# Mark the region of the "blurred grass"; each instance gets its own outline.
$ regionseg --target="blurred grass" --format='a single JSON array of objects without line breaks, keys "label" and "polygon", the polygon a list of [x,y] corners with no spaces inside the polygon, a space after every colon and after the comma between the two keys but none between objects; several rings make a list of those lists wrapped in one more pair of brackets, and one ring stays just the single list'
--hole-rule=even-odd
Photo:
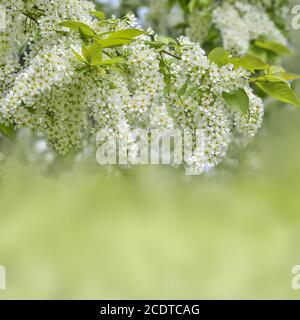
[{"label": "blurred grass", "polygon": [[0,254],[2,264],[6,266],[8,275],[7,292],[1,292],[1,298],[211,298],[299,298],[299,293],[293,291],[290,286],[291,277],[290,268],[300,261],[299,240],[299,169],[291,176],[287,169],[271,179],[264,177],[232,179],[219,183],[190,181],[177,175],[150,169],[130,177],[82,176],[67,175],[58,179],[36,177],[22,168],[21,173],[17,173],[18,184],[11,176],[2,181],[1,199]]},{"label": "blurred grass", "polygon": [[[201,177],[185,177],[182,173],[172,169],[140,168],[113,175],[99,167],[93,166],[86,168],[76,167],[54,177],[40,174],[32,167],[23,165],[19,159],[12,158],[2,164],[0,171],[0,264],[5,266],[7,271],[7,291],[0,291],[0,299],[165,299],[235,298],[244,299],[265,298],[300,299],[300,291],[294,291],[291,287],[291,267],[300,263],[300,148],[300,111],[294,108],[276,105],[267,114],[264,127],[250,148],[244,153],[238,168],[232,174],[220,169]],[[286,62],[293,72],[300,72],[299,55]],[[300,31],[293,38],[298,41]]]}]

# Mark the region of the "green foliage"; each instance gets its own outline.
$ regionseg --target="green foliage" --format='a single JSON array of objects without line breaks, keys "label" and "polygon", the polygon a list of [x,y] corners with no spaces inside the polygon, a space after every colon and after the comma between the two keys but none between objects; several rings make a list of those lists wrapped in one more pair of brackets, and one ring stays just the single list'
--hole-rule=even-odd
[{"label": "green foliage", "polygon": [[268,95],[282,102],[294,105],[295,106],[300,107],[300,101],[288,83],[280,78],[276,77],[272,75],[268,75],[270,76],[259,77],[255,82],[256,85],[264,92]]},{"label": "green foliage", "polygon": [[132,40],[141,35],[143,35],[147,34],[145,31],[132,28],[134,29],[127,29],[116,31],[107,32],[99,35],[100,38],[104,36],[108,36],[108,39],[121,39]]},{"label": "green foliage", "polygon": [[218,47],[211,51],[208,57],[210,61],[215,63],[220,67],[221,67],[229,63],[230,57],[229,59],[229,54],[224,48],[220,47]]},{"label": "green foliage", "polygon": [[15,128],[14,125],[10,125],[0,124],[0,132],[4,134],[6,136],[11,139],[14,139],[16,134]]},{"label": "green foliage", "polygon": [[211,51],[211,52],[208,57],[210,61],[214,62],[215,63],[220,67],[221,67],[228,64],[232,64],[237,68],[241,67],[252,72],[253,74],[257,70],[265,70],[267,69],[271,66],[267,64],[262,60],[252,55],[246,55],[239,58],[233,57],[231,57],[228,51],[221,47],[220,47]]},{"label": "green foliage", "polygon": [[[74,55],[80,62],[85,64],[87,66],[77,69],[81,72],[87,72],[94,67],[105,66],[113,66],[125,62],[125,57],[121,56],[111,57],[108,53],[103,51],[104,49],[120,47],[127,45],[134,41],[138,36],[147,34],[145,31],[134,28],[107,32],[98,34],[87,25],[81,22],[69,21],[60,22],[60,26],[70,29],[79,33],[83,42],[82,45],[82,54],[78,53],[73,50]],[[95,11],[91,13],[101,20],[105,19],[105,15],[100,11]],[[103,57],[104,53],[110,59],[104,59]],[[98,72],[102,69],[97,68]]]},{"label": "green foliage", "polygon": [[121,39],[115,38],[102,39],[98,38],[94,41],[98,41],[97,42],[103,49],[108,48],[112,48],[121,47],[124,45],[131,44],[129,43],[133,40],[125,39]]},{"label": "green foliage", "polygon": [[104,60],[100,58],[102,57],[98,57],[98,60],[97,58],[95,59],[91,62],[91,66],[104,65],[113,65],[126,62],[124,61],[126,60],[122,57],[115,57],[111,59],[108,59]]},{"label": "green foliage", "polygon": [[248,111],[249,107],[249,98],[247,94],[244,89],[239,89],[235,91],[230,93],[223,92],[223,97],[229,109],[233,111],[237,111],[240,112],[245,115]]},{"label": "green foliage", "polygon": [[81,36],[82,36],[86,39],[88,38],[92,38],[95,36],[95,32],[87,25],[81,22],[69,21],[65,21],[61,23],[60,22],[60,26],[79,32]]},{"label": "green foliage", "polygon": [[178,92],[178,96],[181,97],[185,95],[189,86],[190,82],[190,77],[187,77],[187,78],[185,82]]},{"label": "green foliage", "polygon": [[[272,66],[266,63],[261,59],[252,55],[246,55],[238,58],[236,57],[231,57],[228,51],[220,47],[211,51],[209,55],[209,59],[220,67],[229,64],[233,64],[237,68],[241,67],[249,71],[254,75],[252,79],[256,86],[260,88],[264,93],[282,102],[291,104],[295,106],[300,106],[300,101],[291,87],[288,81],[291,81],[300,78],[299,75],[287,73],[283,67],[279,66]],[[240,111],[245,114],[246,110],[247,100],[243,91],[237,91],[229,94],[223,94],[223,97],[229,107]],[[273,51],[277,50],[278,52],[282,49],[281,53],[283,54],[284,50],[282,46],[275,43],[269,43],[265,47],[273,48]],[[256,71],[265,71],[263,75],[257,73]]]},{"label": "green foliage", "polygon": [[253,73],[255,73],[255,71],[262,70],[267,70],[270,66],[271,65],[267,64],[262,60],[252,55],[249,55],[249,54],[239,58],[230,58],[228,62],[234,64],[235,68],[237,68],[241,67]]},{"label": "green foliage", "polygon": [[101,20],[105,20],[105,13],[101,11],[93,11],[90,13],[98,19]]},{"label": "green foliage", "polygon": [[258,47],[274,53],[280,55],[291,55],[292,53],[289,48],[279,43],[272,41],[262,41],[258,40],[253,44]]}]

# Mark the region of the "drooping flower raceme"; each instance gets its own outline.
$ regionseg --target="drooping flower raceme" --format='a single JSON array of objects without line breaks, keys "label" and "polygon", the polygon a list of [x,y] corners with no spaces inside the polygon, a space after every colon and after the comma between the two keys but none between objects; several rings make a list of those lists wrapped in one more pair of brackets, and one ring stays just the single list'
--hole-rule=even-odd
[{"label": "drooping flower raceme", "polygon": [[[90,2],[75,0],[45,1],[41,0],[19,1],[4,0],[2,4],[6,11],[7,18],[5,31],[1,35],[1,62],[0,73],[1,83],[0,100],[1,122],[19,128],[26,127],[43,133],[50,143],[59,153],[64,154],[73,149],[80,150],[83,140],[102,129],[109,130],[112,135],[119,135],[128,141],[126,148],[133,151],[137,150],[137,142],[132,131],[136,129],[149,130],[153,129],[166,130],[178,129],[203,130],[205,143],[204,157],[193,156],[185,161],[185,165],[199,172],[218,164],[226,154],[233,134],[237,131],[246,136],[254,136],[261,125],[263,114],[263,105],[261,99],[254,94],[249,84],[249,73],[246,69],[229,64],[220,66],[209,60],[202,48],[185,37],[181,37],[165,47],[157,49],[162,40],[150,31],[137,36],[132,41],[106,37],[119,31],[135,29],[140,30],[134,16],[130,15],[123,19],[112,18],[107,22],[97,20],[90,12],[95,9]],[[241,89],[248,95],[249,107],[247,113],[239,113],[229,108],[223,95]],[[103,48],[93,63],[90,53],[98,46],[89,44],[88,33],[83,26],[88,26],[95,34]],[[59,23],[69,20],[83,25],[77,32]],[[84,59],[90,59],[88,66]],[[113,45],[107,45],[108,41],[112,41]],[[122,45],[115,42],[122,40]]]},{"label": "drooping flower raceme", "polygon": [[226,2],[221,6],[215,9],[213,13],[213,21],[216,26],[221,32],[223,44],[226,49],[240,55],[248,53],[251,41],[264,37],[270,41],[274,41],[283,45],[287,45],[287,40],[268,15],[263,6],[259,3],[254,5],[241,1],[237,1],[233,4],[227,3]]},{"label": "drooping flower raceme", "polygon": [[[182,1],[177,0],[169,1],[144,0],[137,3],[135,1],[135,11],[142,13],[140,18],[143,22],[144,26],[151,26],[156,32],[168,35],[177,36],[178,30],[182,30],[192,41],[197,42],[211,49],[216,46],[222,45],[233,53],[238,55],[242,55],[248,53],[252,41],[263,38],[267,41],[274,41],[287,46],[288,28],[288,14],[291,1],[273,0],[233,0],[199,1],[190,0]],[[127,5],[127,0],[120,0],[121,8]]]}]

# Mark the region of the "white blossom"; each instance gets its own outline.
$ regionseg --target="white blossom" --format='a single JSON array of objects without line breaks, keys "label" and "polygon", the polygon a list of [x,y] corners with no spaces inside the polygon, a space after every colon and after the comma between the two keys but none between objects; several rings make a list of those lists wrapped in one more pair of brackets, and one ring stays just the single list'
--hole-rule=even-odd
[{"label": "white blossom", "polygon": [[[81,41],[79,35],[60,26],[60,22],[67,20],[79,21],[88,25],[98,33],[107,31],[131,28],[140,28],[135,17],[131,14],[124,19],[113,18],[114,22],[111,27],[99,25],[90,13],[94,8],[90,1],[68,0],[44,0],[20,1],[4,0],[3,5],[7,13],[7,29],[1,40],[1,44],[7,44],[0,56],[3,65],[0,69],[0,102],[1,122],[7,124],[11,123],[20,128],[28,128],[44,134],[49,144],[61,154],[65,154],[71,150],[80,150],[98,130],[105,129],[115,136],[127,141],[122,152],[132,151],[131,154],[137,154],[137,143],[132,130],[139,129],[148,130],[157,129],[166,130],[177,129],[204,130],[204,156],[195,153],[185,164],[191,172],[200,172],[221,162],[224,157],[236,129],[243,134],[253,136],[261,125],[263,112],[262,102],[250,89],[248,72],[242,68],[235,70],[232,65],[218,66],[210,61],[201,46],[184,37],[177,39],[178,46],[176,50],[161,52],[150,46],[149,42],[155,35],[142,35],[128,45],[116,49],[112,48],[107,50],[105,59],[119,55],[126,57],[124,68],[104,67],[101,72],[96,72],[92,69],[87,72],[80,72],[81,64],[72,51],[81,52]],[[246,89],[250,102],[249,112],[247,116],[238,115],[228,109],[221,94],[240,88]],[[165,74],[161,70],[163,61],[167,66],[167,72],[170,79],[170,89],[166,90]],[[186,82],[186,90],[180,94]]]}]

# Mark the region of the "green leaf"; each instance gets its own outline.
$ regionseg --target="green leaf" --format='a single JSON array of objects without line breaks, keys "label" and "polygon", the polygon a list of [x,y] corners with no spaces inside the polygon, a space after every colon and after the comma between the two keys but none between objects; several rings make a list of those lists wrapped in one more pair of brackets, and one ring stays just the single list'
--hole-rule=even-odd
[{"label": "green leaf", "polygon": [[171,91],[172,85],[172,77],[170,73],[169,69],[164,59],[162,58],[160,61],[160,71],[163,75],[164,79],[164,85],[165,83],[164,89],[164,93],[165,95],[169,95]]},{"label": "green leaf", "polygon": [[130,43],[138,36],[142,35],[143,34],[147,34],[145,31],[137,29],[127,29],[123,30],[109,32],[106,32],[99,35],[96,39],[97,42],[104,48],[113,48],[118,47],[129,44]]},{"label": "green leaf", "polygon": [[131,40],[123,39],[99,39],[97,38],[96,40],[98,44],[100,44],[102,48],[113,48],[123,46],[128,44],[132,41]]},{"label": "green leaf", "polygon": [[254,79],[254,82],[284,82],[288,83],[288,81],[292,81],[300,78],[300,76],[295,74],[291,74],[283,72],[282,73],[270,74],[259,76],[259,77]]},{"label": "green leaf", "polygon": [[172,75],[168,74],[164,76],[165,87],[164,88],[164,93],[167,95],[169,95],[171,91],[172,82],[171,80],[171,76]]},{"label": "green leaf", "polygon": [[275,77],[270,77],[263,81],[259,81],[259,78],[255,83],[260,89],[268,95],[282,102],[294,105],[300,107],[300,101],[296,95],[295,93],[287,82],[279,78]]},{"label": "green leaf", "polygon": [[278,82],[284,82],[288,84],[288,81],[280,77],[276,74],[277,75],[269,74],[264,74],[266,75],[262,75],[256,78],[255,77],[253,83],[260,82],[267,82],[271,83]]},{"label": "green leaf", "polygon": [[90,13],[98,19],[101,20],[105,20],[105,16],[106,17],[104,12],[100,11],[93,11]]},{"label": "green leaf", "polygon": [[267,75],[262,75],[254,79],[254,82],[266,82],[273,83],[280,82],[284,82],[288,83],[287,81],[279,77],[278,75],[266,74]]},{"label": "green leaf", "polygon": [[91,57],[90,53],[88,49],[85,45],[86,44],[82,44],[82,52],[85,62],[90,63]]},{"label": "green leaf", "polygon": [[276,77],[286,81],[292,81],[298,79],[300,79],[300,75],[296,74],[288,73],[286,71],[283,67],[279,66],[271,66],[271,67],[269,70],[269,74],[270,74]]},{"label": "green leaf", "polygon": [[168,70],[162,70],[162,71],[164,78],[165,87],[164,88],[164,93],[167,95],[169,95],[171,90],[172,81],[171,80],[171,74],[166,71]]},{"label": "green leaf", "polygon": [[233,111],[237,111],[240,112],[245,115],[248,111],[249,107],[249,98],[247,94],[244,89],[239,89],[237,90],[229,93],[223,92],[223,97],[229,109]]},{"label": "green leaf", "polygon": [[218,47],[211,51],[208,57],[210,61],[215,63],[220,67],[221,67],[229,63],[229,54],[224,48],[220,47]]},{"label": "green leaf", "polygon": [[76,71],[83,74],[89,72],[91,70],[89,66],[83,66],[83,67],[76,69]]},{"label": "green leaf", "polygon": [[105,35],[108,35],[108,39],[124,39],[131,40],[141,35],[144,35],[148,33],[144,31],[137,29],[126,29],[122,30],[110,32],[105,33]]},{"label": "green leaf", "polygon": [[103,56],[102,47],[99,43],[95,42],[93,44],[88,47],[88,49],[90,57],[90,64],[92,65],[99,59],[103,60],[102,59]]},{"label": "green leaf", "polygon": [[268,71],[268,73],[272,74],[285,73],[285,69],[281,66],[278,66],[274,65],[276,66],[271,66]]},{"label": "green leaf", "polygon": [[285,73],[280,73],[276,74],[276,76],[288,81],[292,81],[295,80],[300,79],[300,75],[296,74],[287,73],[283,72]]},{"label": "green leaf", "polygon": [[86,37],[93,37],[95,36],[95,32],[87,25],[81,22],[69,21],[65,21],[59,24],[59,25],[63,27],[68,28],[72,30],[76,31],[80,33]]},{"label": "green leaf", "polygon": [[91,64],[92,66],[105,65],[114,65],[120,63],[124,63],[125,61],[126,60],[122,57],[115,57],[115,58],[104,60],[103,60],[99,58],[95,58]]},{"label": "green leaf", "polygon": [[81,62],[84,62],[84,58],[74,50],[72,48],[72,51],[77,59]]},{"label": "green leaf", "polygon": [[99,43],[95,42],[91,44],[88,48],[88,50],[91,56],[93,57],[94,55],[98,55],[102,53],[102,47]]},{"label": "green leaf", "polygon": [[81,37],[82,40],[86,43],[88,42],[91,37],[92,36],[87,35],[87,33],[81,28],[79,28],[79,33]]},{"label": "green leaf", "polygon": [[268,60],[268,51],[265,50],[265,49],[257,47],[253,45],[252,45],[248,53],[251,55],[256,57],[264,61],[265,62],[269,61]]},{"label": "green leaf", "polygon": [[181,88],[180,88],[178,92],[178,96],[181,97],[184,95],[185,95],[186,92],[188,88],[190,81],[190,77],[188,76],[185,82]]},{"label": "green leaf", "polygon": [[0,124],[0,132],[7,136],[8,138],[13,139],[15,138],[16,133],[14,125],[9,125],[7,126],[3,124]]},{"label": "green leaf", "polygon": [[158,36],[157,39],[158,42],[163,43],[166,45],[176,45],[176,41],[173,39],[169,37],[162,36]]},{"label": "green leaf", "polygon": [[270,65],[266,64],[264,61],[257,57],[250,55],[246,55],[240,58],[229,58],[229,63],[230,63],[234,64],[235,68],[237,68],[241,67],[252,72],[253,73],[257,70],[264,70],[269,69]]},{"label": "green leaf", "polygon": [[254,44],[255,44],[257,47],[262,48],[280,55],[289,55],[293,54],[288,47],[285,46],[280,43],[272,41],[269,41],[265,42],[257,40]]},{"label": "green leaf", "polygon": [[156,41],[145,41],[145,44],[149,45],[152,48],[156,49],[160,49],[166,47],[166,44],[162,42]]}]

